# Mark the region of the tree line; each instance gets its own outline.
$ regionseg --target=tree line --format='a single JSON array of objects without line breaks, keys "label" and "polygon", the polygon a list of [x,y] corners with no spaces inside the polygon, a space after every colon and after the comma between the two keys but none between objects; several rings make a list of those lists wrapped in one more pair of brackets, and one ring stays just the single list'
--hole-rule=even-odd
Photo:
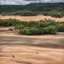
[{"label": "tree line", "polygon": [[22,5],[0,5],[0,15],[17,15],[28,16],[32,16],[40,14],[47,15],[49,15],[53,17],[63,17],[64,15],[64,3],[30,3],[32,4]]}]

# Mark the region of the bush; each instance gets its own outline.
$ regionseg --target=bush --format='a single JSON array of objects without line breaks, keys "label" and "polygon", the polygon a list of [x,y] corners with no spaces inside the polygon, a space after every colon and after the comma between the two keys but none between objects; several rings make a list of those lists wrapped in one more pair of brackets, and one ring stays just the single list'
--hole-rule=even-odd
[{"label": "bush", "polygon": [[64,24],[59,24],[58,28],[57,26],[59,32],[64,32]]},{"label": "bush", "polygon": [[57,12],[56,13],[52,13],[51,16],[54,17],[59,18],[63,17],[61,13]]},{"label": "bush", "polygon": [[[33,35],[46,34],[56,34],[57,31],[61,31],[62,30],[63,32],[64,28],[64,23],[62,22],[56,22],[52,20],[40,20],[39,22],[35,22],[33,21],[25,23],[27,24],[24,23],[20,25],[18,29],[19,29],[19,33],[22,34],[29,35]],[[62,27],[61,25],[62,23]],[[60,28],[61,28],[61,29],[60,30]]]},{"label": "bush", "polygon": [[57,31],[56,27],[52,26],[48,26],[48,27],[43,28],[44,32],[44,34],[55,34]]},{"label": "bush", "polygon": [[10,31],[11,31],[15,30],[12,28],[7,29]]},{"label": "bush", "polygon": [[48,26],[50,27],[41,28],[37,28],[29,27],[25,27],[25,28],[20,30],[19,33],[22,34],[29,35],[33,35],[46,34],[54,34],[58,31],[57,30],[54,26]]},{"label": "bush", "polygon": [[57,23],[53,20],[49,20],[51,19],[47,20],[40,20],[38,23],[38,27],[47,27],[51,25],[55,26],[56,24]]},{"label": "bush", "polygon": [[21,23],[20,20],[14,19],[0,19],[0,26],[14,26]]},{"label": "bush", "polygon": [[44,31],[38,28],[32,27],[25,27],[25,28],[20,30],[19,32],[20,34],[31,35],[37,35],[45,33],[44,32]]}]

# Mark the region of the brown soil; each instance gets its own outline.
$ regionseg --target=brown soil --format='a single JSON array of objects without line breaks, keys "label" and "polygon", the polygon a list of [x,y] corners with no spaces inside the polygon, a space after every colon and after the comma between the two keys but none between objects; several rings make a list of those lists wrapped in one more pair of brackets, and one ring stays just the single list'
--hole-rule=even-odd
[{"label": "brown soil", "polygon": [[30,20],[35,21],[41,20],[48,19],[59,21],[64,21],[64,17],[62,18],[54,18],[50,16],[47,16],[39,15],[37,16],[0,16],[0,19],[7,19],[11,18],[14,19],[18,19],[22,21],[32,21]]},{"label": "brown soil", "polygon": [[45,48],[33,46],[21,45],[3,45],[5,46],[0,46],[0,64],[64,64],[64,49],[56,49],[52,48],[54,49],[50,48]]}]

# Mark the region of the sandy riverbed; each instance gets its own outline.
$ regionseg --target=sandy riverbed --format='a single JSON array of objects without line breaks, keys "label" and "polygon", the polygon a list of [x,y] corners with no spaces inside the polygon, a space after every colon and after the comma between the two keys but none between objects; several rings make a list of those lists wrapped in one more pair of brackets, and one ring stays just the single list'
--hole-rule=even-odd
[{"label": "sandy riverbed", "polygon": [[57,21],[64,21],[64,17],[60,18],[56,18],[49,16],[40,15],[36,16],[1,16],[0,14],[0,19],[7,19],[11,18],[14,19],[18,19],[22,21],[32,21],[30,20],[35,21],[41,20],[48,19],[49,19]]},{"label": "sandy riverbed", "polygon": [[26,46],[22,45],[13,45],[9,46],[11,45],[5,45],[7,46],[3,45],[5,46],[0,46],[0,64],[64,64],[64,49],[56,49],[48,48],[36,47],[32,46],[28,46],[24,45]]},{"label": "sandy riverbed", "polygon": [[[11,27],[0,27],[0,64],[64,64],[64,32],[60,33],[57,33],[57,35],[39,35],[35,36],[35,35],[33,36],[19,35],[15,32],[13,31],[9,31],[7,30]],[[28,21],[33,20],[37,21],[43,19],[50,19],[58,21],[64,21],[64,17],[62,18],[55,18],[48,16],[39,15],[37,16],[0,16],[0,19],[9,19],[9,18],[22,20],[23,21]],[[38,45],[36,46],[31,46],[33,45]],[[25,45],[22,45],[23,44]],[[31,45],[28,45],[29,44]]]}]

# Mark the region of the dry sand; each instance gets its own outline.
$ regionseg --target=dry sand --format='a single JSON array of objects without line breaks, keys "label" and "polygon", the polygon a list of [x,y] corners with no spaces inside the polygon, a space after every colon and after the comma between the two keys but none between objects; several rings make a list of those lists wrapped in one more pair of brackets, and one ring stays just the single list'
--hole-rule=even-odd
[{"label": "dry sand", "polygon": [[64,64],[64,49],[59,49],[49,48],[45,48],[33,46],[19,45],[10,45],[12,46],[8,45],[3,45],[5,46],[0,46],[0,64]]},{"label": "dry sand", "polygon": [[7,29],[12,28],[14,27],[0,27],[0,36],[12,36],[16,35],[17,32],[15,31],[10,31]]},{"label": "dry sand", "polygon": [[[19,35],[15,32],[13,31],[9,31],[7,30],[11,27],[0,27],[0,64],[64,64],[64,48],[63,50],[64,44],[64,32],[62,33],[56,33],[59,35],[39,35],[35,36],[35,35],[33,36]],[[45,16],[39,15],[41,16],[27,16],[29,17],[25,16],[0,16],[0,19],[8,19],[10,18],[15,19],[13,18],[25,21],[35,20],[36,21],[43,19],[47,18],[45,19],[50,19],[58,21],[64,21],[64,18],[53,18],[49,16]],[[39,46],[31,46],[32,44],[37,45]],[[58,46],[59,48],[54,48],[56,45],[56,47]],[[21,45],[19,44],[24,44],[26,45]],[[27,45],[25,44],[29,44],[31,45]],[[44,45],[45,43],[45,47],[44,49]],[[4,44],[6,45],[1,45]],[[43,47],[38,47],[41,46]],[[17,45],[18,43],[19,45]],[[10,45],[11,44],[13,45]]]},{"label": "dry sand", "polygon": [[11,18],[14,19],[18,19],[22,21],[36,21],[40,20],[49,19],[59,21],[64,21],[64,17],[62,18],[54,18],[50,16],[39,15],[37,16],[0,16],[0,19],[7,19]]}]

